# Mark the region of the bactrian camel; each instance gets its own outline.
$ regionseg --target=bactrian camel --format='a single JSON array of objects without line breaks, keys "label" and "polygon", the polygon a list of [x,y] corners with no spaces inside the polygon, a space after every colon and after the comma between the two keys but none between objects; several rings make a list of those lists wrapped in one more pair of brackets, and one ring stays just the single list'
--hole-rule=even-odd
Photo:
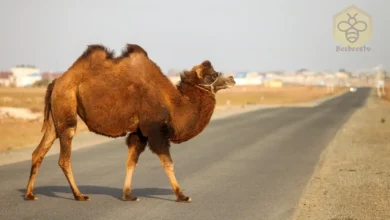
[{"label": "bactrian camel", "polygon": [[44,134],[39,144],[32,155],[32,165],[25,198],[29,200],[36,200],[34,193],[34,183],[37,173],[45,155],[49,150],[55,140],[59,138],[60,146],[59,165],[63,171],[72,190],[75,199],[81,201],[89,200],[88,196],[82,194],[76,184],[73,174],[71,163],[71,151],[72,139],[75,133],[77,125],[77,114],[92,132],[110,137],[116,137],[127,136],[126,141],[128,148],[128,153],[126,163],[126,173],[123,191],[123,200],[138,201],[131,193],[131,183],[133,171],[136,166],[140,155],[148,144],[151,151],[158,156],[165,171],[178,201],[188,202],[192,199],[184,195],[176,179],[174,172],[173,161],[170,155],[170,143],[179,143],[187,141],[200,133],[208,125],[216,104],[215,94],[220,90],[230,88],[236,84],[232,76],[226,77],[222,73],[215,71],[210,61],[206,60],[190,69],[182,72],[180,81],[176,86],[163,74],[161,70],[148,56],[147,52],[139,45],[127,44],[121,55],[115,58],[114,52],[101,45],[90,45],[62,76],[58,78],[48,85],[45,98],[44,119],[42,130]]}]

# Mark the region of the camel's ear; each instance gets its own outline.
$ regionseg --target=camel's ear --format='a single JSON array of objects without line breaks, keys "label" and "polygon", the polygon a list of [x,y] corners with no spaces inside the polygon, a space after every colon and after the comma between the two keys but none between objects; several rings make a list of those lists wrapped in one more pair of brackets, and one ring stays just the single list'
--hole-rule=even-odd
[{"label": "camel's ear", "polygon": [[210,61],[208,60],[206,60],[202,62],[202,66],[206,68],[210,68],[212,66]]},{"label": "camel's ear", "polygon": [[202,79],[204,76],[204,71],[202,70],[209,68],[213,67],[212,66],[211,62],[208,60],[206,60],[202,62],[200,66],[203,68],[198,68],[196,71],[198,78]]},{"label": "camel's ear", "polygon": [[196,68],[196,73],[198,78],[201,79],[202,79],[204,74],[203,73],[203,69],[202,68],[198,68],[197,70]]}]

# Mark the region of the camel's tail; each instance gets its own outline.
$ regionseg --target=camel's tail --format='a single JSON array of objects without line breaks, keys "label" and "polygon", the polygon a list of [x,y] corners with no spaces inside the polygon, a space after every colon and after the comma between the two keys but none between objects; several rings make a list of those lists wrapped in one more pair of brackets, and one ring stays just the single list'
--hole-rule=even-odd
[{"label": "camel's tail", "polygon": [[47,87],[45,98],[44,118],[44,119],[41,131],[42,132],[46,130],[49,124],[49,119],[51,112],[51,99],[52,91],[54,87],[55,83],[55,78]]}]

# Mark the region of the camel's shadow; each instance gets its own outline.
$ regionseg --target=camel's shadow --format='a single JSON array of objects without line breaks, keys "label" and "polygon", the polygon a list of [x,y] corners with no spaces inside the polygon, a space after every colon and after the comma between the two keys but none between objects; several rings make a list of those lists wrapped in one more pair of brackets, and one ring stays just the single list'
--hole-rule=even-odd
[{"label": "camel's shadow", "polygon": [[[123,193],[122,189],[109,187],[99,186],[82,185],[78,187],[82,193],[89,196],[98,195],[108,195],[118,199],[122,200]],[[133,196],[159,199],[163,200],[174,201],[174,200],[156,197],[157,196],[170,195],[174,196],[172,189],[152,188],[137,188],[132,190],[132,194]],[[73,194],[69,186],[43,186],[41,187],[36,187],[34,190],[34,194],[37,196],[42,195],[50,197],[60,198],[67,199],[71,199],[69,198],[62,197],[56,194],[59,193],[66,193]],[[23,194],[22,196],[24,199],[24,195],[27,189],[17,189]],[[73,200],[73,195],[72,198]]]}]

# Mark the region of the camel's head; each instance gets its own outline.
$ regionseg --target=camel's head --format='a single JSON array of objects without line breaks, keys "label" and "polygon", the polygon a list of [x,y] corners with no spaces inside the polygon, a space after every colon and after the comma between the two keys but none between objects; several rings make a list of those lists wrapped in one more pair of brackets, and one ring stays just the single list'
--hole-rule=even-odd
[{"label": "camel's head", "polygon": [[189,83],[196,86],[200,86],[214,93],[220,90],[230,88],[236,85],[233,76],[223,76],[223,74],[219,72],[215,71],[210,61],[206,60],[200,64],[193,67],[191,71],[186,71],[182,77],[182,81]]}]

